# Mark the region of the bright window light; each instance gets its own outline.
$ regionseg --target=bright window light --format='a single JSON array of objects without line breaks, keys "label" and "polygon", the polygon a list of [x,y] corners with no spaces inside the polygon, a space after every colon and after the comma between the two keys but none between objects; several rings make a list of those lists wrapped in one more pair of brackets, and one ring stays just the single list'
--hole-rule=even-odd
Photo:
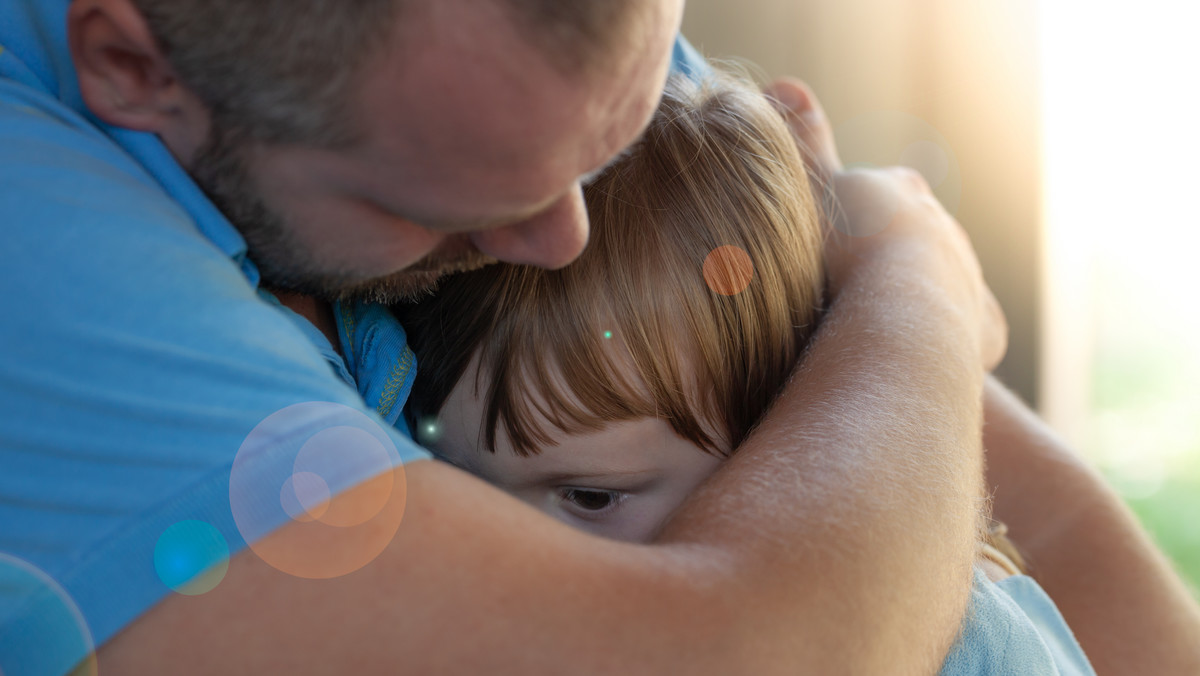
[{"label": "bright window light", "polygon": [[1200,260],[1200,7],[1170,0],[1115,3],[1043,0],[1040,7],[1048,286],[1046,371],[1047,415],[1103,469],[1194,581],[1200,578],[1200,481]]}]

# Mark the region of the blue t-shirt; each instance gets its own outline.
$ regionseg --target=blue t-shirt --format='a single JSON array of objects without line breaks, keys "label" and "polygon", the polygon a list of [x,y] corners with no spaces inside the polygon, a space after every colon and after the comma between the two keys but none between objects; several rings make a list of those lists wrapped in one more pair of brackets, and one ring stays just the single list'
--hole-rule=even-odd
[{"label": "blue t-shirt", "polygon": [[[244,242],[153,135],[107,126],[85,110],[66,45],[65,15],[69,0],[0,0],[0,276],[0,546],[0,673],[13,676],[62,674],[169,593],[202,593],[195,585],[213,577],[228,557],[291,520],[301,520],[316,503],[392,466],[428,456],[409,439],[400,414],[416,369],[402,329],[379,307],[355,305],[335,309],[343,351],[340,355],[316,329],[261,290]],[[331,436],[378,450],[358,460],[321,461],[320,448]],[[675,68],[696,77],[707,71],[705,62],[681,39],[675,47]],[[978,602],[1021,620],[1023,612],[984,593]],[[301,484],[318,474],[320,490],[301,490]],[[969,623],[962,643],[974,644]]]},{"label": "blue t-shirt", "polygon": [[[429,456],[408,438],[400,414],[416,368],[401,329],[381,307],[354,305],[336,309],[345,354],[338,354],[318,331],[258,289],[258,276],[239,234],[199,190],[155,136],[107,126],[86,112],[66,45],[66,0],[0,0],[0,346],[0,671],[8,676],[63,673],[174,589],[219,570],[230,554],[305,513],[305,509],[395,465]],[[360,461],[330,463],[326,449],[340,438],[364,442]]]}]

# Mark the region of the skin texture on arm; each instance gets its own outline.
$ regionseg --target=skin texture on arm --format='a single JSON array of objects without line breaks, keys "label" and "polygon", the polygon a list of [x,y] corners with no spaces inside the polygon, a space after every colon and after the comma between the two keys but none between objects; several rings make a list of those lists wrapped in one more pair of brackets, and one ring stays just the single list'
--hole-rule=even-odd
[{"label": "skin texture on arm", "polygon": [[1027,556],[1035,578],[1053,598],[1099,674],[1200,674],[1200,611],[1185,586],[1121,500],[1094,469],[1064,444],[1037,416],[993,378],[985,386],[984,444],[987,454],[987,479],[994,496],[994,516],[1008,525],[1010,534]]}]

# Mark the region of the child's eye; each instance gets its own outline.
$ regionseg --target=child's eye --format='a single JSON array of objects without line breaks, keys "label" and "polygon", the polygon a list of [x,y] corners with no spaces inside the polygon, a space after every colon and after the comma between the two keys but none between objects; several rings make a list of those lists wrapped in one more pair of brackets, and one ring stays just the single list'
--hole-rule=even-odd
[{"label": "child's eye", "polygon": [[560,493],[561,499],[580,511],[594,515],[610,510],[623,501],[626,496],[623,492],[616,491],[580,488],[561,488]]}]

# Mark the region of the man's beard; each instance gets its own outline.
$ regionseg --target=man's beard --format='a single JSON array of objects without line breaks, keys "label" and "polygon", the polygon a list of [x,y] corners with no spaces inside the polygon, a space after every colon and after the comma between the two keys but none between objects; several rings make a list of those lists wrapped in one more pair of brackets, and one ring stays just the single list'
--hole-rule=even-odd
[{"label": "man's beard", "polygon": [[240,134],[229,133],[214,123],[209,137],[199,151],[190,169],[193,179],[231,223],[237,228],[247,243],[248,256],[257,266],[264,287],[306,295],[330,302],[348,302],[357,300],[385,304],[414,301],[434,293],[440,280],[450,274],[477,269],[497,261],[471,247],[457,249],[439,248],[404,269],[379,277],[366,279],[351,271],[322,269],[310,249],[303,246],[286,226],[280,214],[268,207],[259,195],[249,173],[242,149]]}]

